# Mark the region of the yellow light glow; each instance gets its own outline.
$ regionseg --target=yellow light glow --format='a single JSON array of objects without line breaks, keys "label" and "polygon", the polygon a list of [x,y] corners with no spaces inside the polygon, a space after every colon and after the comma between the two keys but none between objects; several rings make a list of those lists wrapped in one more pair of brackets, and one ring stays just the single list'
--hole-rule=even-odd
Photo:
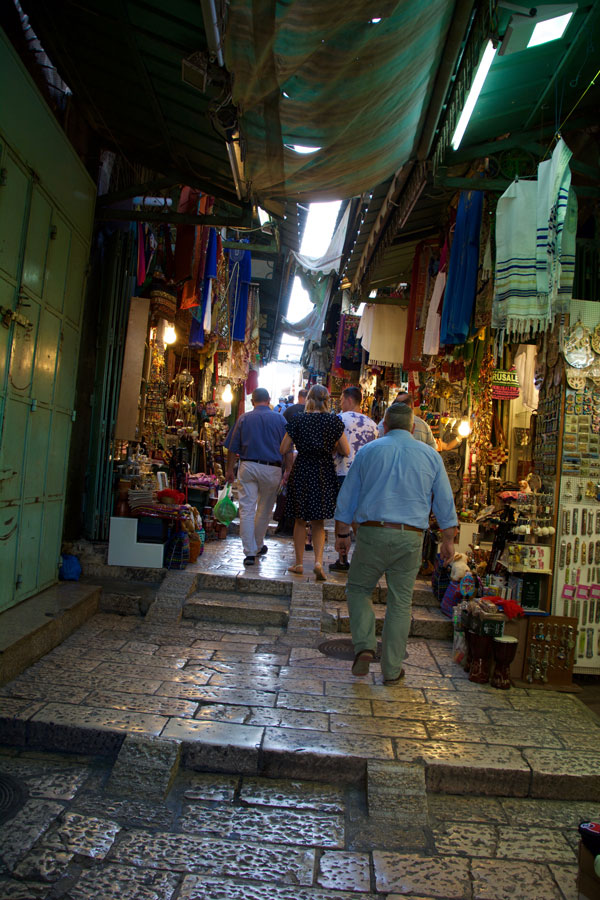
[{"label": "yellow light glow", "polygon": [[471,425],[469,420],[467,417],[463,417],[460,422],[458,426],[458,434],[462,437],[468,437],[471,432]]},{"label": "yellow light glow", "polygon": [[165,328],[163,338],[165,344],[170,344],[174,343],[177,339],[177,335],[174,326],[169,324]]},{"label": "yellow light glow", "polygon": [[231,403],[233,399],[233,395],[231,385],[228,383],[225,387],[222,394],[222,399],[224,403]]}]

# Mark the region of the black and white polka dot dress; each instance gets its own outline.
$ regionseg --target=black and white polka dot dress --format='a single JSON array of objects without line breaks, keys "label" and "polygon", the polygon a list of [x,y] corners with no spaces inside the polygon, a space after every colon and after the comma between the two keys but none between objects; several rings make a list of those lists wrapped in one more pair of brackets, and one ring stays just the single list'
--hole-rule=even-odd
[{"label": "black and white polka dot dress", "polygon": [[310,521],[331,518],[334,513],[338,489],[335,467],[332,455],[333,449],[344,431],[344,424],[336,414],[311,412],[298,414],[287,424],[286,429],[298,452],[289,478],[287,490],[286,516]]}]

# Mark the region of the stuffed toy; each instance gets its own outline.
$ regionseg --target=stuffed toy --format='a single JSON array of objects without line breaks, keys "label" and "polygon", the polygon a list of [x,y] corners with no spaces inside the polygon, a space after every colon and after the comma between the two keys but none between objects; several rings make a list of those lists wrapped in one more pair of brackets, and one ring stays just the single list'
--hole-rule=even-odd
[{"label": "stuffed toy", "polygon": [[452,619],[454,607],[463,599],[473,597],[479,590],[479,580],[471,573],[466,554],[456,553],[450,571],[450,582],[443,596],[440,607],[442,613]]}]

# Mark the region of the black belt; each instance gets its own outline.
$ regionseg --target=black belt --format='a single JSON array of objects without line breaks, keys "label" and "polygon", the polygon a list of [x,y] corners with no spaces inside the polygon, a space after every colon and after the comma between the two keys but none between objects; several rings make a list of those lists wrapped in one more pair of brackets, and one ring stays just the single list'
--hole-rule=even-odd
[{"label": "black belt", "polygon": [[390,528],[400,530],[407,530],[422,533],[423,529],[408,524],[400,523],[395,523],[369,520],[358,524],[361,526]]},{"label": "black belt", "polygon": [[282,464],[281,461],[277,462],[263,461],[265,460],[244,458],[240,461],[245,461],[270,466],[281,467]]}]

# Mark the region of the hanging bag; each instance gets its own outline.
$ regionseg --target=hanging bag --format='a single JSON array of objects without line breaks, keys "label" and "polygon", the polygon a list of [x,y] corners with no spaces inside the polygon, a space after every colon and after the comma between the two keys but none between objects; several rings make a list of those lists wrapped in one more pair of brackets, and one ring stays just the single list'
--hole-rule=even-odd
[{"label": "hanging bag", "polygon": [[485,461],[487,465],[495,465],[500,466],[507,462],[508,458],[508,452],[507,443],[500,419],[496,410],[494,410],[492,424],[491,446],[485,452]]},{"label": "hanging bag", "polygon": [[237,508],[231,499],[230,494],[231,485],[228,483],[224,489],[220,492],[218,501],[214,508],[213,512],[214,518],[222,524],[228,526],[236,517],[238,513]]}]

